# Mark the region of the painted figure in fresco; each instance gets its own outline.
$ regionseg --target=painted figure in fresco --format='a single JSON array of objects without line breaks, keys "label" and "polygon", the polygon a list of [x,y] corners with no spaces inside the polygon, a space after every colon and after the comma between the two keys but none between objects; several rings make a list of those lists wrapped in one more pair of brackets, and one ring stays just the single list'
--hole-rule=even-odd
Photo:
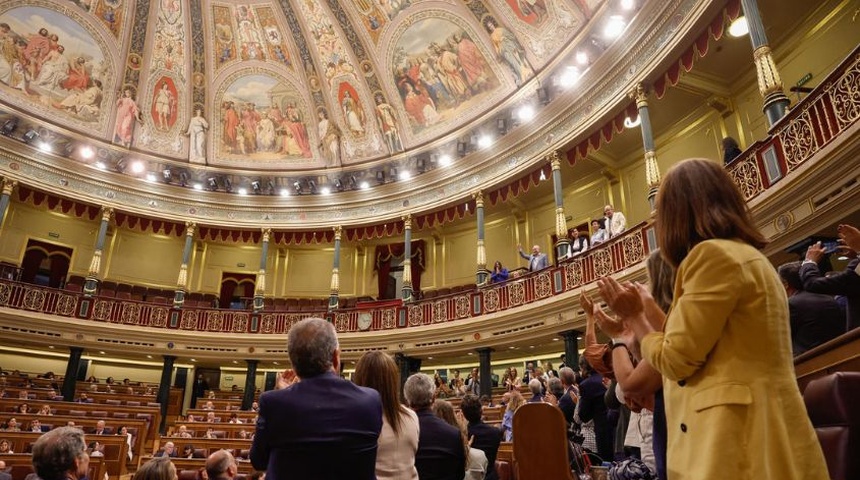
[{"label": "painted figure in fresco", "polygon": [[241,120],[244,136],[244,153],[249,154],[257,152],[257,126],[262,116],[256,110],[256,105],[250,102],[246,102],[245,107],[242,112]]},{"label": "painted figure in fresco", "polygon": [[185,135],[189,137],[190,144],[189,153],[189,161],[192,163],[206,163],[206,134],[209,128],[209,124],[202,115],[202,110],[198,108],[195,113],[195,116],[190,119]]},{"label": "painted figure in fresco", "polygon": [[89,80],[90,78],[86,66],[86,60],[82,57],[78,57],[71,66],[66,65],[66,77],[60,85],[67,90],[72,90],[83,91],[89,84]]},{"label": "painted figure in fresco", "polygon": [[289,103],[286,108],[282,126],[284,130],[289,132],[289,136],[293,139],[298,147],[302,157],[309,158],[312,156],[309,137],[301,112],[294,103]]},{"label": "painted figure in fresco", "polygon": [[486,88],[488,82],[488,78],[485,61],[476,44],[464,33],[457,33],[452,36],[451,42],[456,48],[459,63],[462,67],[464,73],[468,84],[473,93],[478,93],[482,91]]},{"label": "painted figure in fresco", "polygon": [[24,50],[24,58],[27,63],[27,70],[29,74],[29,79],[37,78],[43,60],[48,54],[51,48],[51,41],[49,37],[49,31],[45,28],[40,28],[37,34],[28,35],[26,46]]},{"label": "painted figure in fresco", "polygon": [[407,112],[417,125],[422,126],[428,126],[438,122],[440,118],[431,100],[428,96],[421,94],[409,83],[404,83],[405,93],[404,104]]},{"label": "painted figure in fresco", "polygon": [[489,33],[496,52],[511,71],[518,86],[526,79],[533,74],[531,67],[527,63],[523,49],[521,48],[513,34],[503,27],[498,25],[494,19],[490,18],[485,21],[486,28]]},{"label": "painted figure in fresco", "polygon": [[345,90],[341,104],[343,114],[350,132],[356,135],[364,135],[363,118],[362,112],[348,90]]},{"label": "painted figure in fresco", "polygon": [[132,96],[132,91],[127,88],[123,90],[122,96],[117,102],[117,107],[116,124],[114,132],[114,141],[125,147],[130,147],[132,142],[135,121],[141,121],[141,114],[136,102]]},{"label": "painted figure in fresco", "polygon": [[222,121],[223,134],[222,137],[229,153],[237,153],[238,149],[239,139],[237,129],[240,123],[239,116],[234,107],[232,100],[224,103],[224,111]]},{"label": "painted figure in fresco", "polygon": [[275,124],[268,114],[268,113],[261,115],[261,118],[257,126],[257,146],[259,151],[270,152],[274,150],[276,138]]},{"label": "painted figure in fresco", "polygon": [[96,79],[91,80],[87,89],[78,93],[72,93],[67,96],[60,102],[54,104],[54,107],[73,113],[85,118],[95,118],[99,113],[103,94],[102,89],[102,83]]},{"label": "painted figure in fresco", "polygon": [[11,33],[11,29],[7,23],[0,23],[0,82],[9,85],[11,84],[12,66],[13,57],[11,53],[16,51],[16,46],[15,36]]},{"label": "painted figure in fresco", "polygon": [[524,17],[533,14],[537,17],[536,23],[540,24],[546,19],[548,14],[546,4],[544,0],[516,0],[517,6]]},{"label": "painted figure in fresco", "polygon": [[169,123],[171,116],[176,109],[176,101],[175,97],[171,91],[167,82],[163,82],[156,94],[153,101],[156,115],[156,127],[160,130],[169,130],[171,126]]},{"label": "painted figure in fresco", "polygon": [[378,126],[383,135],[384,139],[390,153],[398,152],[403,150],[402,142],[399,133],[394,110],[389,104],[385,103],[383,96],[380,94],[375,95],[376,108],[375,108]]},{"label": "painted figure in fresco", "polygon": [[318,133],[321,140],[320,146],[326,161],[326,167],[336,167],[342,165],[340,153],[340,142],[341,132],[335,123],[329,120],[326,110],[320,110],[319,113]]},{"label": "painted figure in fresco", "polygon": [[[65,48],[61,45],[58,45],[57,49],[50,52],[43,62],[39,76],[34,83],[37,86],[46,88],[50,90],[54,90],[58,88],[72,75],[72,71],[77,67],[77,61],[75,65],[70,67],[68,59],[64,55]],[[85,67],[83,69],[83,84],[80,90],[86,89],[88,79]],[[80,81],[73,82],[79,86]]]},{"label": "painted figure in fresco", "polygon": [[460,63],[457,56],[450,47],[443,48],[437,44],[433,43],[430,48],[438,58],[438,66],[440,71],[446,80],[448,91],[460,102],[471,97],[471,92],[466,83]]}]

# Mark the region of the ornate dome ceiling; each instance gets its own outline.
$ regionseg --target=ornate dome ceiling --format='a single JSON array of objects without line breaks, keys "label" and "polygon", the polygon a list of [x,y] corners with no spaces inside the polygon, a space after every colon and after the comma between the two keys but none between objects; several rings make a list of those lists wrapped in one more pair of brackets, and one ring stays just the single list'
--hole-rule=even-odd
[{"label": "ornate dome ceiling", "polygon": [[0,56],[0,78],[3,100],[13,107],[76,132],[168,159],[215,167],[285,171],[347,166],[389,157],[439,139],[495,108],[543,69],[581,31],[606,0],[265,0],[231,1],[135,0],[6,0],[0,7],[4,55]]}]

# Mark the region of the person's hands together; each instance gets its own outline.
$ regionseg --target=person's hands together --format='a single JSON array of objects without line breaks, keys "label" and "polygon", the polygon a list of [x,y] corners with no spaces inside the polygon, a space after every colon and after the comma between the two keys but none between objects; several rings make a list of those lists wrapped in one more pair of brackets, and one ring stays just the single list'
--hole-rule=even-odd
[{"label": "person's hands together", "polygon": [[544,399],[545,403],[552,404],[550,405],[556,406],[558,405],[558,401],[557,397],[553,394],[549,392],[545,395]]},{"label": "person's hands together", "polygon": [[630,283],[621,284],[611,277],[603,277],[598,280],[597,284],[603,298],[611,309],[619,316],[623,319],[639,315],[644,312],[644,305],[639,292],[636,286]]},{"label": "person's hands together", "polygon": [[298,381],[298,378],[295,371],[291,369],[287,369],[280,373],[276,378],[276,389],[282,389],[290,386]]},{"label": "person's hands together", "polygon": [[622,336],[626,330],[624,325],[622,322],[608,316],[600,307],[596,307],[593,311],[594,318],[598,327],[607,335],[612,338],[616,338]]},{"label": "person's hands together", "polygon": [[809,246],[806,253],[805,260],[809,260],[817,263],[824,257],[825,251],[820,241]]}]

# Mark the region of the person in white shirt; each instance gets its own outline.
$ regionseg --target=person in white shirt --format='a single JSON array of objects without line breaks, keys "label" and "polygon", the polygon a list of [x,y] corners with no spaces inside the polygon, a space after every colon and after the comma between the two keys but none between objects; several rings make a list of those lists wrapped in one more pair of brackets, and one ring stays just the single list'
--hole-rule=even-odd
[{"label": "person in white shirt", "polygon": [[618,236],[627,229],[626,218],[621,212],[614,211],[614,208],[611,204],[604,207],[605,223],[607,238],[612,238]]}]

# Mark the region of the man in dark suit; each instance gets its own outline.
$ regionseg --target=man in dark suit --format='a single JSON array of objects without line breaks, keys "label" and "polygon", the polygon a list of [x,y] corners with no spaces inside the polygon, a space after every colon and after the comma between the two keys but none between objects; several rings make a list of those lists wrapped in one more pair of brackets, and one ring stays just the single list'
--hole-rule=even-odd
[{"label": "man in dark suit", "polygon": [[562,367],[559,372],[561,380],[565,393],[562,397],[558,399],[558,407],[563,413],[568,426],[569,427],[573,421],[573,418],[575,411],[576,404],[570,393],[574,390],[574,386],[576,379],[574,371],[568,367]]},{"label": "man in dark suit", "polygon": [[7,472],[6,469],[6,465],[4,461],[0,460],[0,480],[12,480],[12,476],[11,473]]},{"label": "man in dark suit", "polygon": [[603,459],[614,459],[613,434],[613,427],[608,420],[608,412],[604,397],[607,390],[603,383],[603,376],[593,369],[583,355],[580,359],[580,367],[583,377],[579,386],[580,394],[579,417],[583,423],[593,420],[594,424],[595,437],[598,449],[597,454]]},{"label": "man in dark suit", "polygon": [[198,398],[202,398],[206,395],[206,391],[210,389],[208,382],[204,377],[202,373],[198,373],[195,383],[192,390],[192,395],[191,402],[192,408],[196,408],[196,403]]},{"label": "man in dark suit", "polygon": [[36,475],[43,480],[75,480],[83,478],[88,474],[89,460],[86,450],[86,444],[84,434],[80,429],[72,427],[60,427],[40,436],[32,448],[32,463]]},{"label": "man in dark suit", "polygon": [[523,250],[521,245],[518,245],[518,252],[521,257],[529,261],[529,266],[528,268],[530,272],[535,272],[548,267],[548,262],[546,254],[541,253],[539,244],[533,246],[531,255],[526,255]]},{"label": "man in dark suit", "polygon": [[498,475],[495,468],[495,462],[499,446],[502,439],[503,432],[498,428],[487,424],[482,421],[482,406],[478,397],[471,395],[466,395],[463,399],[460,407],[462,412],[468,423],[468,435],[472,440],[471,447],[483,451],[487,457],[488,463],[485,480],[498,480]]},{"label": "man in dark suit", "polygon": [[409,406],[416,412],[419,422],[419,443],[415,458],[415,464],[420,480],[458,480],[463,478],[465,474],[466,460],[464,448],[460,431],[439,418],[432,412],[431,407],[434,400],[435,386],[432,378],[425,374],[418,373],[409,377],[404,386],[404,396]]},{"label": "man in dark suit", "polygon": [[808,248],[805,259],[800,268],[800,274],[803,284],[803,291],[814,293],[832,295],[844,295],[847,300],[847,318],[845,330],[849,331],[860,326],[860,276],[857,272],[860,259],[856,258],[850,261],[844,271],[828,277],[821,274],[818,264],[825,255],[825,249],[819,241]]},{"label": "man in dark suit", "polygon": [[782,265],[777,269],[788,296],[793,354],[798,355],[844,333],[845,329],[845,316],[841,308],[833,296],[814,293],[804,291],[800,275],[801,262],[791,262]]},{"label": "man in dark suit", "polygon": [[[279,389],[263,393],[259,400],[259,414],[250,456],[254,469],[266,470],[268,478],[281,479],[290,478],[324,480],[374,480],[378,436],[382,427],[382,404],[377,390],[358,386],[339,377],[340,352],[335,329],[331,323],[319,318],[308,318],[294,325],[288,334],[288,350],[294,373],[286,371],[279,378]],[[287,386],[295,375],[300,381]]]}]

